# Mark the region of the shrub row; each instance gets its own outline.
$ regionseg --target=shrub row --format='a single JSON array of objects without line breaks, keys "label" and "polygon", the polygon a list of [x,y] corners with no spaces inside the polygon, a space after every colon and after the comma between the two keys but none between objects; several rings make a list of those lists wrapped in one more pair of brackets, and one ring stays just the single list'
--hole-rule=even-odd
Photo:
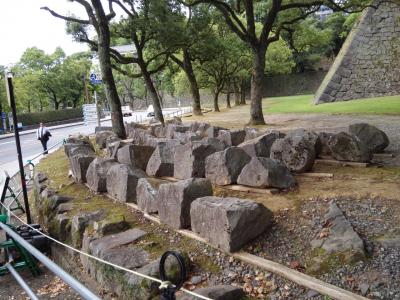
[{"label": "shrub row", "polygon": [[83,118],[83,113],[82,108],[76,108],[72,109],[65,109],[53,111],[39,112],[20,114],[18,116],[18,122],[22,123],[24,127],[27,126],[37,124],[41,122],[46,123],[61,121],[72,119]]}]

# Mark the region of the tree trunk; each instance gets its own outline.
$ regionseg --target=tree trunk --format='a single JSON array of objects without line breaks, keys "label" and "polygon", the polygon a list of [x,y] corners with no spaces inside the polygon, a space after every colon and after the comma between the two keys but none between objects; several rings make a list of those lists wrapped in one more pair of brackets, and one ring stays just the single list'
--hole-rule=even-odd
[{"label": "tree trunk", "polygon": [[226,95],[227,108],[231,108],[230,98],[231,94],[230,88],[230,84],[228,81],[227,88],[227,97]]},{"label": "tree trunk", "polygon": [[241,95],[239,89],[238,84],[239,83],[235,82],[233,84],[235,96],[235,106],[241,105],[240,104]]},{"label": "tree trunk", "polygon": [[244,80],[242,80],[240,87],[240,105],[245,105],[246,103],[246,85]]},{"label": "tree trunk", "polygon": [[145,65],[138,65],[141,67],[141,71],[146,84],[147,90],[150,95],[151,99],[152,99],[155,116],[157,120],[164,124],[164,119],[161,108],[159,96],[156,90],[150,75],[147,71],[147,70]]},{"label": "tree trunk", "polygon": [[262,107],[262,96],[264,76],[266,48],[260,46],[254,54],[252,75],[251,82],[251,99],[250,116],[249,125],[265,125],[265,121],[263,116]]},{"label": "tree trunk", "polygon": [[200,96],[197,80],[194,73],[192,64],[189,53],[187,49],[183,49],[183,68],[187,76],[190,86],[192,96],[193,100],[192,106],[193,108],[193,114],[196,115],[202,115],[201,107]]},{"label": "tree trunk", "polygon": [[218,102],[219,90],[216,89],[214,92],[214,110],[215,112],[219,112],[220,111],[219,108]]},{"label": "tree trunk", "polygon": [[100,0],[91,0],[97,17],[98,25],[98,53],[102,78],[105,85],[105,94],[111,108],[111,118],[113,131],[119,138],[126,139],[126,133],[123,121],[123,117],[122,113],[120,100],[118,95],[116,86],[112,71],[112,66],[109,52],[110,44],[110,34],[108,21]]}]

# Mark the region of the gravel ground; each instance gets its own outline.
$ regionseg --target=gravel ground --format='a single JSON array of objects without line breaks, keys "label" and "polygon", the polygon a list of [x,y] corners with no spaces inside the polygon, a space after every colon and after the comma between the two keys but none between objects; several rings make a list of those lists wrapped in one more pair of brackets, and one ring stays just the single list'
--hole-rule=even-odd
[{"label": "gravel ground", "polygon": [[[398,266],[400,262],[400,245],[391,247],[381,245],[376,239],[388,233],[396,233],[399,223],[400,204],[397,200],[375,199],[342,199],[311,199],[305,203],[297,210],[286,210],[276,215],[276,222],[270,232],[265,234],[245,249],[256,255],[276,261],[301,271],[305,269],[309,261],[311,252],[309,242],[316,237],[323,227],[323,217],[327,209],[329,201],[335,200],[346,216],[356,231],[364,241],[368,259],[352,265],[339,266],[317,276],[322,280],[366,296],[372,299],[400,299],[400,270]],[[277,292],[272,294],[272,299],[307,299],[314,295],[313,299],[325,299],[312,291],[307,291],[294,285],[290,285],[291,296],[286,295],[282,298],[282,288]]]}]

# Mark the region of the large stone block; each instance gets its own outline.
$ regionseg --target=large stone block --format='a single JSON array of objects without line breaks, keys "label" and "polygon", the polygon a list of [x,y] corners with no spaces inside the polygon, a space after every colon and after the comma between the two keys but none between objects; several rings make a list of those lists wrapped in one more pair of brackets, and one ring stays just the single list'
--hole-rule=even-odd
[{"label": "large stone block", "polygon": [[271,148],[270,158],[279,160],[285,164],[291,172],[301,173],[306,172],[311,170],[314,164],[316,156],[315,151],[315,147],[308,139],[303,136],[288,136],[282,139],[277,139],[273,144]]},{"label": "large stone block", "polygon": [[140,210],[146,213],[158,213],[159,201],[158,192],[160,184],[168,183],[167,181],[154,178],[140,178],[137,185],[136,192],[136,197],[138,206]]},{"label": "large stone block", "polygon": [[225,143],[225,145],[230,146],[237,146],[240,144],[244,142],[246,134],[246,130],[231,130],[233,131],[227,130],[220,130],[218,133],[218,139]]},{"label": "large stone block", "polygon": [[108,170],[114,165],[119,164],[113,159],[109,159],[97,157],[90,164],[86,174],[86,178],[88,187],[92,190],[96,192],[107,192],[107,187],[106,183],[107,175]]},{"label": "large stone block", "polygon": [[322,144],[320,138],[318,134],[312,131],[309,131],[302,128],[298,128],[300,129],[293,130],[287,133],[286,137],[299,137],[302,139],[307,141],[308,143],[314,147],[316,157],[320,156],[320,155],[322,151]]},{"label": "large stone block", "polygon": [[106,146],[106,142],[109,137],[117,137],[115,133],[111,131],[101,131],[97,133],[96,134],[96,144],[102,149],[104,149]]},{"label": "large stone block", "polygon": [[89,155],[94,154],[94,150],[92,145],[91,144],[73,143],[66,143],[64,146],[64,151],[68,158],[72,157],[70,156],[75,156],[79,154],[84,154]]},{"label": "large stone block", "polygon": [[162,142],[157,145],[155,150],[149,160],[147,166],[146,171],[147,175],[159,177],[166,176],[173,176],[174,170],[174,152],[176,146],[171,143],[166,142]]},{"label": "large stone block", "polygon": [[245,151],[240,148],[236,147],[231,147],[225,150],[217,152],[210,155],[206,158],[205,174],[206,178],[210,180],[213,184],[220,185],[228,185],[236,182],[237,178],[245,165],[252,159]]},{"label": "large stone block", "polygon": [[127,145],[117,150],[117,159],[120,163],[125,164],[134,168],[138,168],[144,170],[146,170],[147,165],[149,160],[155,149],[155,148],[150,146],[134,145]]},{"label": "large stone block", "polygon": [[296,181],[286,166],[282,162],[268,158],[260,157],[253,157],[249,163],[244,167],[237,180],[238,185],[239,184],[261,188],[272,187],[283,189],[285,189],[295,186]]},{"label": "large stone block", "polygon": [[199,197],[209,196],[213,194],[212,187],[209,180],[197,178],[195,179],[189,179],[177,182],[176,183],[162,184],[159,189],[159,216],[161,222],[170,226],[173,228],[177,229],[190,227],[191,222],[190,217],[190,207],[192,202]]},{"label": "large stone block", "polygon": [[262,135],[250,140],[248,140],[238,145],[238,147],[244,150],[249,156],[254,157],[270,157],[270,150],[275,140],[283,137],[281,133],[277,132],[273,132],[266,134]]},{"label": "large stone block", "polygon": [[340,132],[329,139],[328,144],[331,150],[333,157],[337,160],[341,161],[364,162],[369,162],[372,158],[372,154],[367,145],[355,136],[344,132]]},{"label": "large stone block", "polygon": [[211,126],[207,128],[205,132],[205,136],[211,138],[216,138],[218,135],[220,130],[228,130],[228,129],[216,126]]},{"label": "large stone block", "polygon": [[[209,298],[215,300],[238,300],[245,299],[245,294],[243,288],[235,286],[225,285],[219,285],[215,286],[197,289],[194,292],[198,294]],[[176,299],[181,300],[197,300],[198,298],[194,296],[184,295]]]},{"label": "large stone block", "polygon": [[93,153],[89,153],[87,154],[81,154],[75,155],[70,157],[70,166],[72,173],[73,176],[76,181],[80,183],[86,183],[86,174],[90,164],[95,158],[95,154]]},{"label": "large stone block", "polygon": [[324,132],[320,132],[318,133],[321,143],[322,147],[321,148],[321,155],[332,155],[331,150],[328,144],[329,139],[333,136],[334,136],[334,133]]},{"label": "large stone block", "polygon": [[191,220],[191,227],[193,231],[208,241],[213,245],[220,248],[225,251],[232,252],[239,250],[243,246],[263,233],[269,226],[272,220],[272,212],[261,204],[248,200],[233,198],[205,197],[196,200],[192,203],[190,212]]},{"label": "large stone block", "polygon": [[222,151],[224,147],[223,143],[216,143],[213,141],[205,140],[197,141],[178,146],[175,148],[174,159],[175,162],[174,167],[174,177],[181,179],[197,178],[201,178],[205,176],[205,159],[210,155],[218,151]]},{"label": "large stone block", "polygon": [[122,164],[115,164],[108,169],[107,176],[107,191],[110,196],[119,201],[124,202],[136,202],[136,189],[138,182],[139,178],[144,178],[147,176],[143,170],[136,168],[132,168],[126,165]]},{"label": "large stone block", "polygon": [[358,124],[353,124],[349,126],[349,132],[354,135],[358,137],[361,141],[365,143],[368,149],[373,153],[378,153],[383,152],[385,148],[389,145],[389,139],[385,133],[381,130],[373,126],[366,123],[356,123]]}]

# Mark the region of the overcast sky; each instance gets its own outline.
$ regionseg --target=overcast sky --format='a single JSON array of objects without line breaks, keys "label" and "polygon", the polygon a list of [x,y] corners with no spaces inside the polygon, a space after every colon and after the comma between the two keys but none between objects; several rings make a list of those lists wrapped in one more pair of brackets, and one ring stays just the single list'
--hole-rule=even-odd
[{"label": "overcast sky", "polygon": [[59,45],[68,55],[77,52],[87,50],[87,46],[72,41],[72,37],[65,33],[65,21],[51,16],[49,12],[39,9],[43,6],[47,6],[62,14],[67,14],[70,12],[78,16],[84,16],[84,12],[78,4],[73,4],[65,0],[0,0],[0,65],[8,65],[12,63],[16,63],[27,48],[35,46],[43,50],[47,53],[52,53]]}]

